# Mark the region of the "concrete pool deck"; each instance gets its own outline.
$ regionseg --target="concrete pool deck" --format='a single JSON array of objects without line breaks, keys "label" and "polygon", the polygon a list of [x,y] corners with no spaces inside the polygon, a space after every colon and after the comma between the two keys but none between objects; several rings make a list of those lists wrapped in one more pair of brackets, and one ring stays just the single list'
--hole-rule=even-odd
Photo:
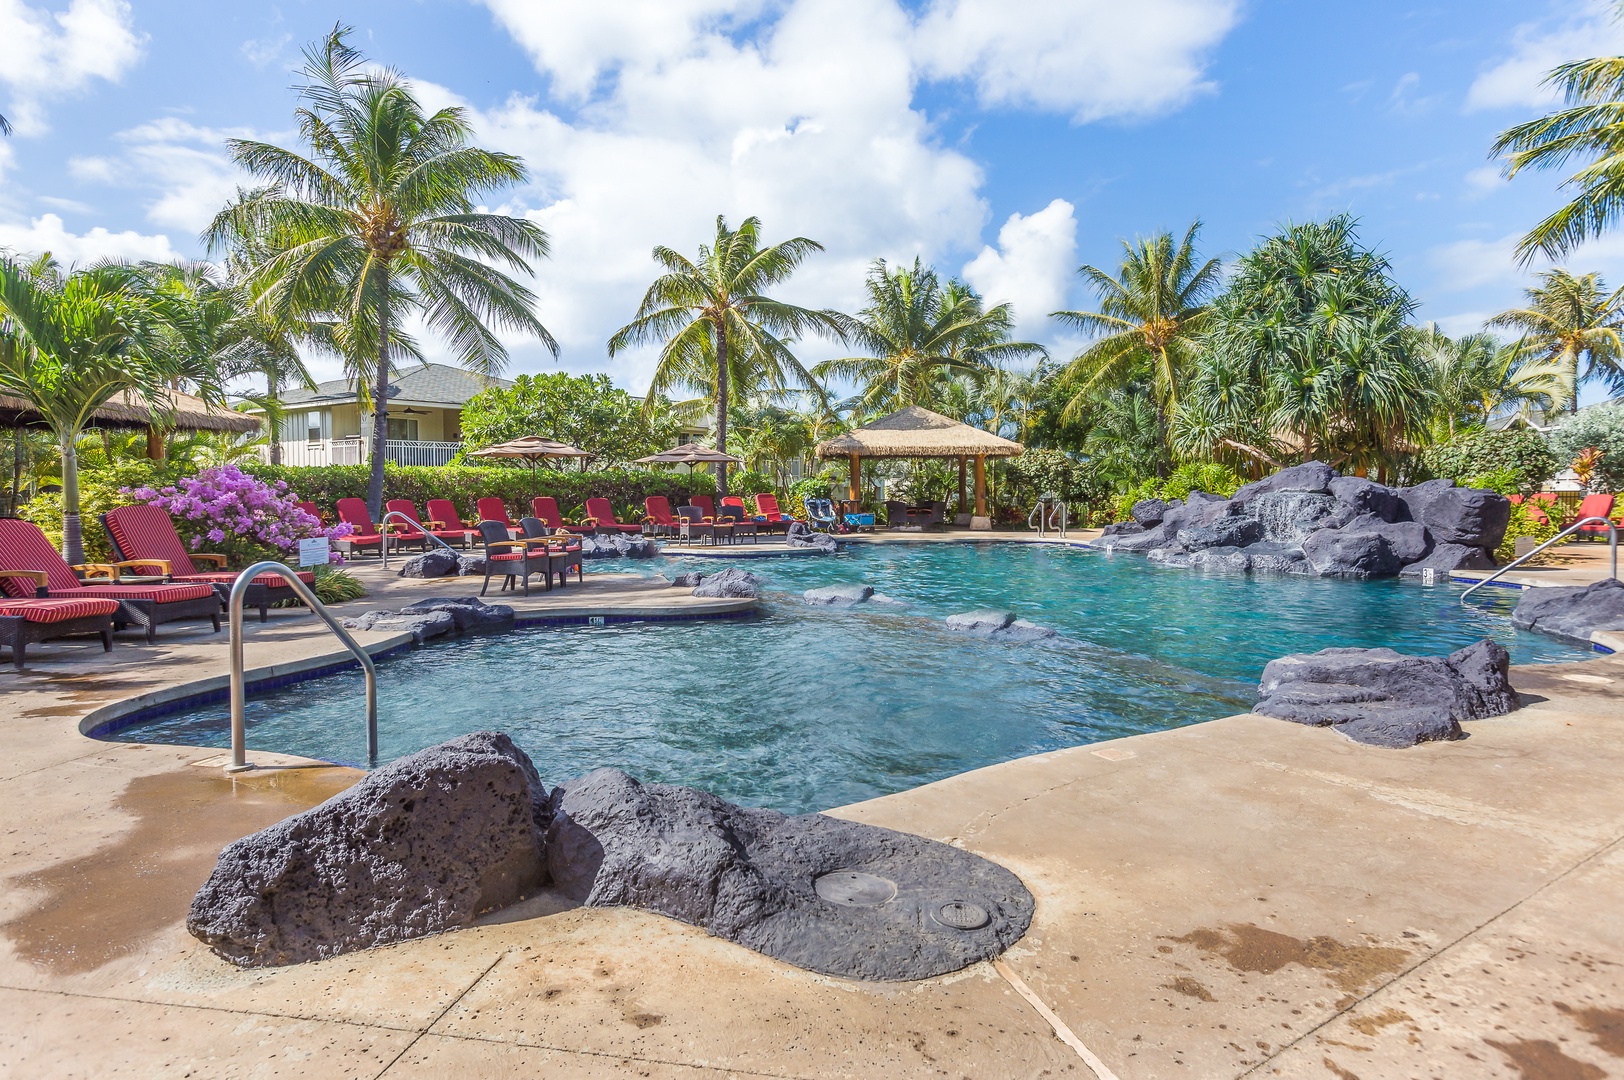
[{"label": "concrete pool deck", "polygon": [[[0,674],[0,723],[7,739],[0,802],[8,842],[0,852],[0,1075],[501,1076],[799,1077],[1092,1075],[1076,1039],[1110,1076],[1605,1077],[1624,1067],[1624,741],[1624,657],[1514,670],[1528,707],[1506,718],[1469,724],[1467,740],[1394,752],[1358,746],[1333,733],[1248,715],[1016,760],[833,812],[953,842],[1015,869],[1038,898],[1033,929],[1000,963],[914,984],[861,984],[811,975],[641,911],[566,909],[543,895],[470,930],[288,969],[240,973],[184,934],[184,911],[222,844],[322,800],[358,777],[352,770],[255,753],[264,768],[228,779],[210,750],[93,742],[79,734],[80,720],[100,708],[218,674],[225,642],[169,626],[154,647],[47,660],[25,675]],[[250,622],[249,665],[308,663],[333,647],[307,614],[274,616],[265,627]],[[634,610],[693,598],[600,574],[535,608]],[[397,606],[412,592],[468,593],[467,581],[395,582],[356,607]]]}]

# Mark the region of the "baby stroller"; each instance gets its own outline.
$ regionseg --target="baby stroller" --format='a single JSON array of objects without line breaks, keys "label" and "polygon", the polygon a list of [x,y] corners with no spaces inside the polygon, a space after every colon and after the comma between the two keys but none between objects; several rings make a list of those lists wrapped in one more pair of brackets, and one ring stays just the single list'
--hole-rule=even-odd
[{"label": "baby stroller", "polygon": [[809,525],[814,531],[833,532],[838,519],[831,500],[826,498],[807,498],[803,500],[806,511]]}]

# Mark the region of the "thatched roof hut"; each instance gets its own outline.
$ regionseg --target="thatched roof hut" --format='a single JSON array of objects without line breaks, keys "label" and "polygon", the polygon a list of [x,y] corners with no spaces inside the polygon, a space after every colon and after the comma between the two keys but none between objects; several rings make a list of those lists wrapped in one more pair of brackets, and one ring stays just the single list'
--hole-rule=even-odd
[{"label": "thatched roof hut", "polygon": [[974,460],[976,509],[971,528],[991,528],[986,507],[985,461],[990,457],[1014,457],[1025,451],[1023,445],[918,406],[909,406],[883,418],[819,444],[815,451],[820,458],[847,458],[850,464],[850,496],[853,501],[859,500],[861,458],[959,458],[960,467],[960,503],[965,503],[965,467],[968,460]]},{"label": "thatched roof hut", "polygon": [[[213,405],[195,396],[180,392],[171,392],[163,416],[167,426],[186,431],[213,431],[243,433],[257,431],[263,422],[262,418]],[[152,425],[152,413],[143,398],[132,392],[126,392],[115,397],[93,413],[92,426],[140,430]],[[0,394],[0,428],[32,427],[42,425],[42,417],[26,400]]]}]

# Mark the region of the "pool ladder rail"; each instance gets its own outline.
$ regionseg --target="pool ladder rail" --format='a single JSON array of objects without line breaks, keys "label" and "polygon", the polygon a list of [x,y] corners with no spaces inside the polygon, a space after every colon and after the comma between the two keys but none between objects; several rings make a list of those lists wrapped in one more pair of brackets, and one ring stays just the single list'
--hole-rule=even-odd
[{"label": "pool ladder rail", "polygon": [[384,514],[379,524],[383,532],[381,547],[382,567],[388,569],[389,547],[391,539],[401,539],[387,529],[391,518],[410,527],[403,535],[414,540],[425,538],[456,554],[456,550],[451,545],[427,530],[421,523],[398,511],[390,511]]},{"label": "pool ladder rail", "polygon": [[1477,590],[1532,559],[1585,526],[1595,524],[1603,524],[1608,526],[1611,562],[1611,576],[1616,579],[1618,575],[1618,550],[1619,528],[1618,524],[1603,516],[1592,516],[1577,521],[1537,547],[1469,587],[1460,595],[1460,601],[1464,605],[1467,597]]},{"label": "pool ladder rail", "polygon": [[1040,497],[1028,519],[1028,526],[1036,529],[1040,538],[1045,537],[1046,529],[1057,528],[1060,538],[1065,538],[1067,534],[1068,516],[1068,507],[1065,501],[1059,499],[1052,494],[1046,494]]},{"label": "pool ladder rail", "polygon": [[378,764],[377,683],[375,663],[366,651],[323,605],[310,586],[301,580],[293,569],[278,561],[263,561],[250,566],[239,574],[230,590],[228,604],[230,644],[230,679],[229,683],[232,750],[227,772],[237,772],[255,768],[246,760],[244,642],[243,600],[248,587],[258,575],[276,574],[285,579],[299,597],[333,632],[359,663],[365,674],[367,757],[369,767]]}]

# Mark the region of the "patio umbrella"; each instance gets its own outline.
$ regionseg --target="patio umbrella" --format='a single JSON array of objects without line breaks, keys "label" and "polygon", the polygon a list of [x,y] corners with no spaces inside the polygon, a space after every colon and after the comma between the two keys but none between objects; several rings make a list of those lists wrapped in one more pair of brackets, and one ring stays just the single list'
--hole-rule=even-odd
[{"label": "patio umbrella", "polygon": [[685,464],[716,463],[743,464],[743,459],[694,443],[687,443],[664,452],[636,459],[636,463],[649,464]]},{"label": "patio umbrella", "polygon": [[483,448],[470,453],[470,457],[504,458],[528,461],[532,476],[532,495],[536,495],[534,475],[537,463],[546,458],[578,457],[584,459],[593,455],[588,452],[565,443],[536,436],[526,436],[511,441]]}]

